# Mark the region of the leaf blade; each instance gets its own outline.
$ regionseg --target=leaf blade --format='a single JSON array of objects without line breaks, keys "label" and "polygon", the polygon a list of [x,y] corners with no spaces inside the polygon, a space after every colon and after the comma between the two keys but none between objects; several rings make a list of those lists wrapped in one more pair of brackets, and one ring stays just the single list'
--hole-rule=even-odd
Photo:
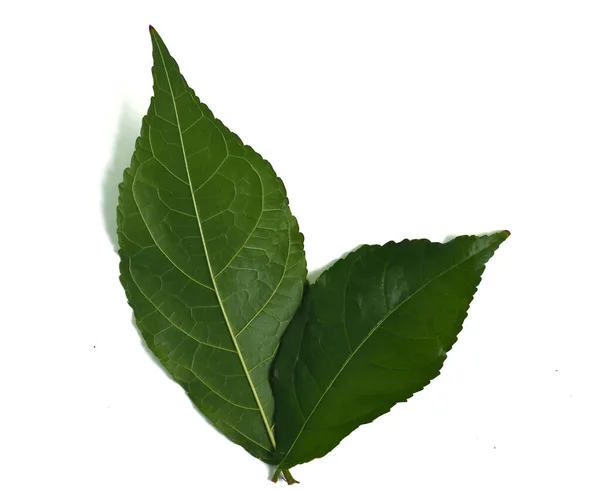
[{"label": "leaf blade", "polygon": [[310,287],[301,311],[286,332],[274,366],[274,388],[278,403],[276,414],[277,451],[280,468],[287,468],[325,455],[358,426],[369,422],[423,388],[439,373],[448,351],[455,342],[487,261],[509,233],[502,232],[485,237],[459,237],[446,244],[438,244],[427,241],[406,241],[378,246],[364,246],[337,262]]},{"label": "leaf blade", "polygon": [[152,28],[154,93],[130,167],[124,174],[118,209],[118,231],[121,260],[121,279],[144,339],[177,382],[182,385],[194,403],[228,437],[262,460],[271,461],[275,443],[272,428],[273,398],[268,382],[269,361],[277,348],[280,337],[300,301],[306,270],[301,236],[295,219],[291,214],[283,185],[267,162],[226,128],[195,95],[186,82],[157,32]]}]

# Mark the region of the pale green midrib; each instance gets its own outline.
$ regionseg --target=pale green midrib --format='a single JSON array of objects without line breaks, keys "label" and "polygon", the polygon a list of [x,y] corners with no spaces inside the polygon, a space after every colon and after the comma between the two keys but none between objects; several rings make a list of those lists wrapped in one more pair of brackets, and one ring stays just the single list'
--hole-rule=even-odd
[{"label": "pale green midrib", "polygon": [[[296,444],[308,422],[313,415],[325,396],[353,357],[361,348],[378,328],[395,312],[404,304],[429,285],[455,268],[463,264],[469,260],[489,249],[490,245],[462,260],[454,264],[424,284],[394,308],[372,328],[364,339],[350,355],[341,367],[316,403],[309,415],[307,416],[296,437],[290,446],[285,456],[281,459],[281,463],[283,464]],[[281,464],[277,467],[283,469]]]},{"label": "pale green midrib", "polygon": [[265,427],[274,450],[276,445],[274,435],[270,428],[269,423],[255,388],[235,337],[218,289],[212,269],[205,240],[201,221],[193,189],[181,128],[177,107],[167,66],[160,45],[160,41],[156,39],[156,34],[153,33],[157,49],[162,61],[170,92],[173,103],[179,137],[182,148],[182,152],[194,208],[205,254],[210,276],[214,287],[215,293],[223,314],[229,332],[243,369],[256,402]]}]

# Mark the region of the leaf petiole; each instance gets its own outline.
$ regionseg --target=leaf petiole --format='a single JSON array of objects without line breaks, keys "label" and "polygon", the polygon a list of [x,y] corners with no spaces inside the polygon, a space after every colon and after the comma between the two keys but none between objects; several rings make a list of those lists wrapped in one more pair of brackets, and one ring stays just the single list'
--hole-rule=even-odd
[{"label": "leaf petiole", "polygon": [[290,485],[297,483],[299,483],[299,481],[295,480],[288,469],[282,469],[278,468],[275,472],[271,480],[275,483],[277,482],[281,474],[283,474],[283,476],[287,484]]}]

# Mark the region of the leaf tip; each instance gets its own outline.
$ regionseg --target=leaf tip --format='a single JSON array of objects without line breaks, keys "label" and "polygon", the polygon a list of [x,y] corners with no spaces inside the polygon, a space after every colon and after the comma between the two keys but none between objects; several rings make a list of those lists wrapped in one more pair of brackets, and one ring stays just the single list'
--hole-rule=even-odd
[{"label": "leaf tip", "polygon": [[149,32],[152,33],[156,31],[154,27],[151,25],[149,25]]},{"label": "leaf tip", "polygon": [[508,230],[503,230],[503,232],[506,236],[507,239],[511,234],[512,233]]}]

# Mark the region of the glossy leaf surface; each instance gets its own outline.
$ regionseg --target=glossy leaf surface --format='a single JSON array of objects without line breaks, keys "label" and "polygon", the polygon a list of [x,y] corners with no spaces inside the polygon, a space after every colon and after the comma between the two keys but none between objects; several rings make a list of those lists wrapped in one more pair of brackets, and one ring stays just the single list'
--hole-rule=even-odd
[{"label": "glossy leaf surface", "polygon": [[269,383],[270,365],[284,330],[300,303],[306,271],[302,239],[295,219],[290,212],[283,184],[266,161],[224,126],[197,97],[181,75],[178,66],[155,30],[152,29],[154,96],[143,122],[130,167],[125,171],[118,205],[118,227],[121,279],[141,333],[150,348],[199,409],[228,437],[262,460],[272,463],[274,446],[273,425],[274,398]]},{"label": "glossy leaf surface", "polygon": [[368,423],[426,386],[439,372],[448,352],[456,340],[486,263],[500,244],[509,236],[507,231],[486,236],[462,236],[444,244],[421,240],[391,242],[383,246],[364,246],[333,265],[309,288],[302,308],[287,330],[274,365],[274,388],[277,401],[276,412],[277,454],[280,468],[288,468],[324,455],[361,424]]}]

